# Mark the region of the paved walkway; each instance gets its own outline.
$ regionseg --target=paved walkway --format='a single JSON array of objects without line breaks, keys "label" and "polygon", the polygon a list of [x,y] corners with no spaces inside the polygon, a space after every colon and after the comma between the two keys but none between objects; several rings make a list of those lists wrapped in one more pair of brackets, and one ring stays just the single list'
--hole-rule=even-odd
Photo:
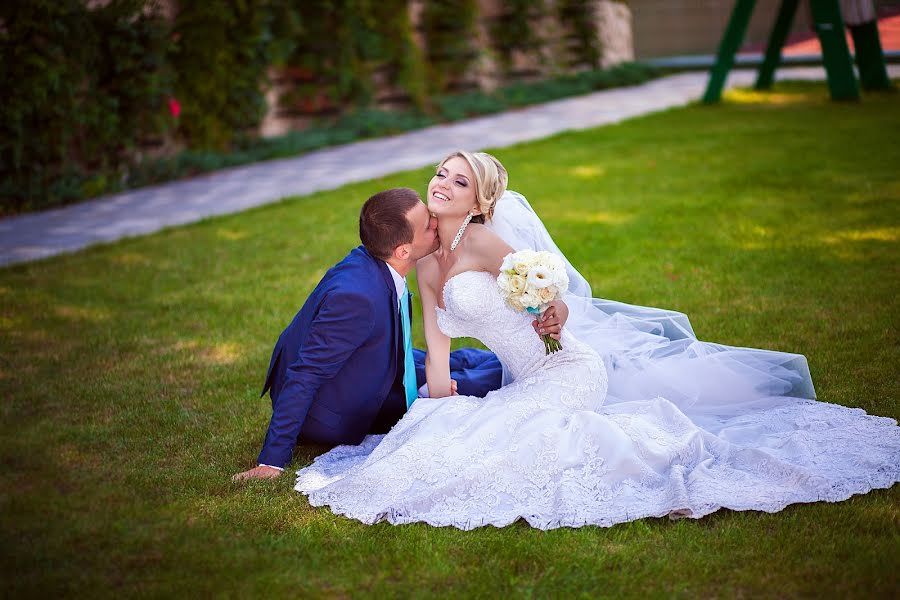
[{"label": "paved walkway", "polygon": [[[675,74],[637,86],[604,91],[504,113],[420,130],[387,138],[375,139],[317,151],[293,158],[263,162],[101,198],[59,209],[0,220],[0,266],[31,261],[105,242],[152,233],[163,228],[194,222],[210,216],[237,212],[294,195],[303,195],[433,164],[455,149],[482,150],[543,138],[560,132],[594,127],[677,106],[699,99],[706,87],[706,72]],[[781,68],[777,73],[778,79],[824,79],[823,68]],[[729,79],[728,86],[748,86],[756,79],[753,71],[734,71]],[[900,65],[889,66],[891,77],[900,77]]]}]

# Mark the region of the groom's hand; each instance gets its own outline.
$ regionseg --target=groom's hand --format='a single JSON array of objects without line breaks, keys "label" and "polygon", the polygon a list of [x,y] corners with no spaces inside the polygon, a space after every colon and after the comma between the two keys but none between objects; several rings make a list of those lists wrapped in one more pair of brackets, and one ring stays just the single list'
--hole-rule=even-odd
[{"label": "groom's hand", "polygon": [[243,472],[233,475],[233,481],[239,481],[251,479],[270,479],[275,478],[281,475],[282,471],[265,465],[261,465]]},{"label": "groom's hand", "polygon": [[532,325],[536,333],[540,336],[547,334],[554,339],[559,340],[562,328],[568,317],[569,312],[568,307],[562,300],[555,300],[549,304],[540,319],[533,320]]}]

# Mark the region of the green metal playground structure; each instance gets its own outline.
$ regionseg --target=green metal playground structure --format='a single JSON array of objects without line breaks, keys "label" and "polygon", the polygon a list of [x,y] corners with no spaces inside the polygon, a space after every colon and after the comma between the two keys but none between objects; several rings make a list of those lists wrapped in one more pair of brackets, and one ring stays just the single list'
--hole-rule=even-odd
[{"label": "green metal playground structure", "polygon": [[[822,56],[832,100],[859,100],[860,90],[853,67],[853,63],[845,35],[845,27],[839,0],[809,0],[816,32],[822,48]],[[734,65],[735,56],[743,40],[757,0],[737,0],[717,53],[703,100],[706,104],[719,102],[728,73]],[[886,90],[892,87],[888,76],[876,21],[858,26],[851,27],[861,85],[866,90]],[[755,86],[757,90],[771,89],[775,71],[781,61],[781,52],[801,0],[782,0],[767,46],[763,62],[760,66]]]}]

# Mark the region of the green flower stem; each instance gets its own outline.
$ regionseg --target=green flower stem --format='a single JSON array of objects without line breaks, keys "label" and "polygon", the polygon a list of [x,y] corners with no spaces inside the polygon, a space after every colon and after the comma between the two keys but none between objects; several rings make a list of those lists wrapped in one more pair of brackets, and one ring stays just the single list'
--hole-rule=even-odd
[{"label": "green flower stem", "polygon": [[554,353],[562,349],[561,343],[550,336],[550,334],[544,334],[542,337],[545,347],[545,354],[549,355],[550,353]]},{"label": "green flower stem", "polygon": [[554,353],[562,349],[561,343],[550,336],[550,334],[544,334],[542,337],[545,347],[545,354]]}]

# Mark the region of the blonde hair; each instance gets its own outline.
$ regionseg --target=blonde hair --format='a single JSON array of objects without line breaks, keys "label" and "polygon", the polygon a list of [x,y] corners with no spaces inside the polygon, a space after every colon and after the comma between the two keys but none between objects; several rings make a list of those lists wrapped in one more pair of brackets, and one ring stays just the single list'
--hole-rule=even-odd
[{"label": "blonde hair", "polygon": [[476,200],[483,217],[476,216],[472,221],[481,222],[491,219],[497,201],[505,191],[508,183],[508,174],[500,161],[490,154],[479,152],[472,153],[460,150],[447,155],[440,163],[439,167],[443,166],[448,160],[458,157],[466,161],[475,175],[475,186]]}]

